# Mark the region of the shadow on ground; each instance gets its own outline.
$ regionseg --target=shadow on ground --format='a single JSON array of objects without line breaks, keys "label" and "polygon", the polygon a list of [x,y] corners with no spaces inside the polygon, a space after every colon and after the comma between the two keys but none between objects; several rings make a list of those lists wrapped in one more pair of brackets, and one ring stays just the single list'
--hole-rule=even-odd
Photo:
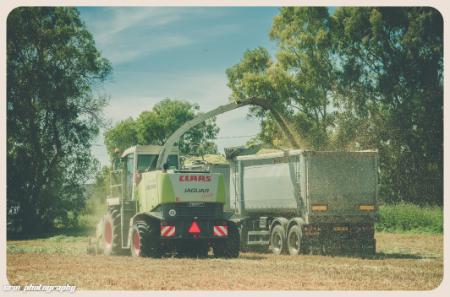
[{"label": "shadow on ground", "polygon": [[374,256],[373,257],[374,260],[393,259],[417,259],[432,258],[436,258],[433,256],[423,256],[415,254],[405,253],[387,253],[382,252],[378,253]]}]

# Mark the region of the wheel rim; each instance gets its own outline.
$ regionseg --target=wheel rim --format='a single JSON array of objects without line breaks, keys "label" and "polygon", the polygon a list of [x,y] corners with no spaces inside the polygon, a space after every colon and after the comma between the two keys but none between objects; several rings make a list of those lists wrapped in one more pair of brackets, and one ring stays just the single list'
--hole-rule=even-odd
[{"label": "wheel rim", "polygon": [[133,237],[133,244],[134,254],[136,255],[140,255],[140,237],[139,233],[135,231]]},{"label": "wheel rim", "polygon": [[105,224],[104,231],[104,238],[105,242],[107,245],[111,245],[112,243],[112,226],[110,222],[106,222]]},{"label": "wheel rim", "polygon": [[273,250],[276,252],[280,252],[282,247],[282,239],[281,235],[277,232],[273,235],[273,240],[272,244],[273,246]]},{"label": "wheel rim", "polygon": [[291,232],[289,238],[289,249],[292,255],[293,254],[297,254],[299,253],[300,245],[300,239],[297,233],[298,232]]}]

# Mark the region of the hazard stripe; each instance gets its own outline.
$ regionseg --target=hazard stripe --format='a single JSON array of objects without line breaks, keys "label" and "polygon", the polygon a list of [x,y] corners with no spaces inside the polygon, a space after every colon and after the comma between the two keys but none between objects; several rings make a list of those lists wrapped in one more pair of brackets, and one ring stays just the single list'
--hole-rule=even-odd
[{"label": "hazard stripe", "polygon": [[213,232],[213,236],[223,237],[228,235],[228,233],[227,226],[214,226]]},{"label": "hazard stripe", "polygon": [[166,237],[174,236],[175,234],[175,226],[161,226],[161,236]]},{"label": "hazard stripe", "polygon": [[170,229],[166,236],[168,237],[176,235],[175,234],[175,227],[174,226],[171,228]]}]

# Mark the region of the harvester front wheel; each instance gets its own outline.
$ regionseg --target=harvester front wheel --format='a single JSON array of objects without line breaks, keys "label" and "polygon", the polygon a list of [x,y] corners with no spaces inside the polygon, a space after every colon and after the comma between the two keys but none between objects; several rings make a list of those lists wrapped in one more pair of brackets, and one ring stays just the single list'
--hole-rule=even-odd
[{"label": "harvester front wheel", "polygon": [[131,252],[132,256],[137,257],[146,257],[157,258],[161,257],[162,252],[160,242],[160,235],[159,230],[156,223],[148,223],[144,221],[139,221],[134,224],[132,228],[131,247]]},{"label": "harvester front wheel", "polygon": [[122,251],[121,247],[120,228],[120,213],[118,209],[109,209],[105,215],[103,221],[103,251],[105,255],[119,255]]},{"label": "harvester front wheel", "polygon": [[225,239],[221,239],[216,241],[213,246],[213,253],[216,258],[235,258],[239,257],[240,240],[240,236],[237,227],[233,224],[228,224],[228,237]]}]

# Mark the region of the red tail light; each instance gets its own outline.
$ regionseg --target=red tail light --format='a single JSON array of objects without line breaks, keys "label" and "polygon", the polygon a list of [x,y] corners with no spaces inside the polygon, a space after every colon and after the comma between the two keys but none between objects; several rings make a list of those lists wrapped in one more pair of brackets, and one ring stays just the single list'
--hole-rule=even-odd
[{"label": "red tail light", "polygon": [[191,225],[188,230],[188,232],[193,234],[197,234],[201,232],[198,224],[196,221],[193,221]]}]

